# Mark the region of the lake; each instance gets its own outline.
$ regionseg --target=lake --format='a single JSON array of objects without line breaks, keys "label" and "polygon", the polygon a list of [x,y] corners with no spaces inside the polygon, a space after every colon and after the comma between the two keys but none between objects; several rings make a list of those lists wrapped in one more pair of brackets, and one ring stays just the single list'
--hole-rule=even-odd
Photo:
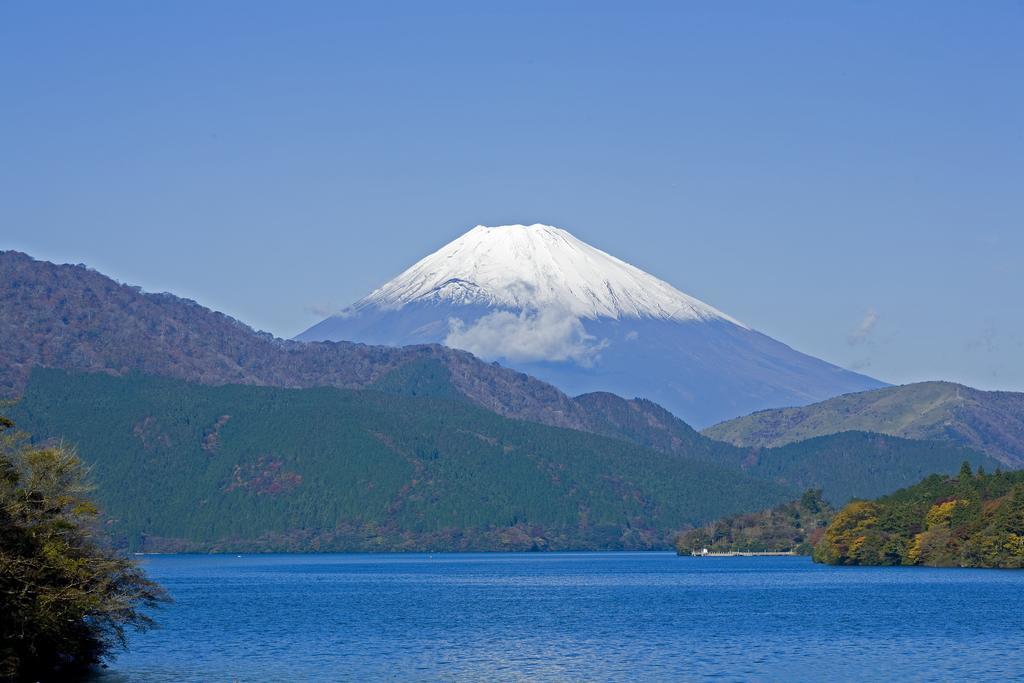
[{"label": "lake", "polygon": [[170,591],[176,602],[156,614],[162,628],[131,637],[130,646],[101,678],[106,681],[477,680],[668,680],[690,679],[761,680],[1003,680],[1024,674],[1024,571],[905,568],[841,568],[821,566],[799,557],[739,558],[682,558],[666,553],[555,553],[551,554],[212,555],[150,556],[144,562],[147,573]]}]

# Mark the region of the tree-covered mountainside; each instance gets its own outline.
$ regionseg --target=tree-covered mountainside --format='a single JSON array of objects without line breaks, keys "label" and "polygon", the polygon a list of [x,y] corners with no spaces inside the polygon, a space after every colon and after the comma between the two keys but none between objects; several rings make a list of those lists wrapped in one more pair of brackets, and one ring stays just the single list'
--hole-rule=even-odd
[{"label": "tree-covered mountainside", "polygon": [[34,367],[123,374],[132,372],[176,378],[207,385],[246,384],[291,387],[332,386],[351,389],[371,388],[390,393],[451,398],[456,395],[500,415],[624,439],[665,452],[714,451],[714,445],[670,413],[651,401],[629,400],[605,393],[570,398],[554,387],[529,376],[478,359],[468,353],[434,345],[398,348],[338,342],[308,343],[283,340],[256,331],[230,317],[169,294],[148,294],[79,265],[56,265],[16,252],[0,252],[0,371],[0,396],[20,396]]},{"label": "tree-covered mountainside", "polygon": [[965,459],[973,465],[994,469],[999,462],[981,453],[949,443],[913,440],[862,432],[844,432],[797,442],[776,448],[748,449],[739,464],[745,472],[801,490],[811,488],[822,489],[825,498],[833,504],[841,505],[853,498],[877,497],[912,483],[933,472],[953,473]]},{"label": "tree-covered mountainside", "polygon": [[794,497],[794,490],[729,467],[653,451],[620,440],[498,416],[465,400],[436,397],[444,383],[416,382],[426,396],[331,388],[287,389],[238,385],[206,386],[141,375],[72,374],[54,370],[36,370],[12,417],[37,437],[62,438],[77,445],[90,467],[111,533],[135,550],[441,550],[613,548],[666,548],[677,529],[736,512],[759,509]]},{"label": "tree-covered mountainside", "polygon": [[630,441],[639,445],[668,453],[675,453],[694,458],[702,458],[717,462],[735,460],[731,455],[739,451],[729,445],[704,437],[689,425],[656,403],[642,398],[627,400],[606,392],[594,392],[576,397],[573,402],[584,410],[588,420],[588,431]]},{"label": "tree-covered mountainside", "polygon": [[[469,354],[439,346],[394,348],[345,343],[305,343],[281,340],[253,330],[238,321],[169,294],[146,294],[81,266],[55,265],[15,252],[0,252],[0,373],[0,394],[17,395],[23,391],[33,368],[46,367],[78,371],[100,371],[121,375],[132,372],[176,378],[206,385],[240,384],[291,387],[331,386],[349,389],[370,389],[402,396],[464,401],[499,415],[583,431],[630,442],[665,453],[743,469],[758,477],[778,479],[797,489],[821,486],[828,500],[843,503],[851,496],[875,496],[909,484],[928,471],[953,471],[964,458],[975,460],[975,454],[951,453],[949,448],[919,445],[902,448],[897,467],[889,473],[893,449],[882,439],[840,448],[845,436],[808,443],[783,457],[713,441],[653,402],[594,392],[572,399],[555,388],[526,375],[483,362]],[[816,473],[805,477],[808,466]]]},{"label": "tree-covered mountainside", "polygon": [[[286,341],[253,330],[235,320],[169,294],[146,294],[81,266],[57,266],[14,252],[1,252],[0,265],[0,393],[21,395],[34,368],[45,367],[123,375],[141,373],[179,379],[205,386],[337,387],[351,398],[355,391],[371,390],[368,406],[386,402],[382,412],[412,410],[409,400],[422,407],[422,419],[401,437],[433,440],[450,408],[489,411],[498,425],[503,417],[590,433],[573,435],[573,449],[599,436],[617,440],[621,454],[661,452],[661,462],[697,464],[774,483],[776,491],[821,488],[827,500],[841,505],[852,497],[874,497],[912,483],[928,472],[953,472],[962,460],[991,467],[983,457],[955,446],[857,434],[838,434],[772,449],[739,447],[707,438],[653,402],[596,392],[572,399],[551,386],[522,374],[484,362],[469,354],[437,346],[393,348],[344,343],[306,343]],[[146,438],[146,448],[163,448],[173,461],[192,440],[175,439],[173,448],[146,436],[150,425],[168,418],[157,404],[130,425],[134,439],[119,444],[121,450],[89,451],[90,457],[120,458],[118,467],[127,467]],[[506,547],[506,540],[495,540],[493,529],[481,527],[459,542],[422,540],[437,530],[411,530],[396,512],[387,512],[387,534],[399,528],[414,535],[423,547]],[[297,538],[295,526],[279,517],[287,512],[293,521],[318,528],[306,535],[323,539],[329,514],[299,516],[284,503],[275,502],[265,518],[278,520],[272,533]],[[85,422],[67,414],[73,404],[49,404],[45,434],[77,440]],[[365,531],[360,520],[350,520],[348,536],[335,529],[331,547],[371,547],[366,538],[384,538],[382,530]],[[277,412],[278,433],[306,435],[309,417]],[[566,516],[538,517],[546,536],[557,537],[554,525],[569,524],[564,534],[574,544],[583,543]],[[679,517],[699,522],[719,515],[693,506],[704,494],[666,507],[688,511]],[[754,510],[744,492],[724,490],[719,504],[734,512]],[[351,447],[336,432],[316,432],[322,454]],[[629,458],[607,461],[608,476],[593,474],[605,483],[629,468]],[[115,384],[80,391],[98,406],[104,391],[118,391]],[[123,419],[124,405],[115,403],[104,420]],[[37,404],[61,382],[31,392]],[[138,527],[124,534],[137,544],[139,534],[156,532]],[[391,535],[379,543],[397,548],[404,540]],[[645,528],[663,530],[662,522],[644,517]],[[272,470],[285,460],[261,453]],[[164,476],[157,471],[145,469],[132,472],[139,477]],[[241,415],[246,409],[237,406],[214,415]],[[184,384],[188,397],[202,394],[201,387]],[[678,495],[686,496],[692,482],[682,482]],[[285,547],[283,536],[264,545]],[[676,474],[666,474],[666,482],[677,481]],[[383,482],[370,482],[379,494]],[[353,423],[359,416],[354,411],[346,419]],[[554,547],[568,547],[565,542],[555,539]],[[524,433],[536,426],[516,425]],[[398,471],[399,463],[381,474]],[[68,377],[69,384],[87,381]],[[604,538],[595,544],[615,545]],[[383,517],[368,516],[376,525]]]},{"label": "tree-covered mountainside", "polygon": [[[808,439],[774,448],[739,447],[704,436],[657,404],[643,399],[625,400],[605,391],[577,396],[572,402],[586,421],[586,431],[627,441],[652,449],[684,457],[737,468],[756,477],[768,479],[797,490],[820,488],[827,500],[840,506],[853,498],[876,497],[913,483],[933,472],[954,473],[965,460],[976,466],[995,468],[1000,462],[976,450],[946,441],[926,441],[858,431],[842,432]],[[406,364],[373,386],[392,393],[449,398],[460,395],[446,382],[447,370],[432,360]]]},{"label": "tree-covered mountainside", "polygon": [[677,554],[686,555],[706,549],[711,552],[793,552],[810,556],[814,546],[823,535],[826,527],[834,514],[834,509],[823,499],[820,490],[807,490],[800,499],[759,512],[730,516],[680,534],[676,541]]},{"label": "tree-covered mountainside", "polygon": [[[407,364],[405,374],[372,390],[298,389],[228,385],[213,387],[142,375],[79,374],[37,368],[12,416],[40,438],[62,438],[79,445],[93,471],[112,531],[135,549],[446,549],[667,547],[675,530],[733,513],[754,511],[791,498],[803,487],[824,487],[827,499],[842,503],[857,495],[879,495],[920,479],[920,469],[954,471],[966,452],[959,448],[871,435],[845,434],[777,449],[744,450],[679,430],[679,453],[658,452],[623,440],[502,417],[474,405],[453,389],[436,366]],[[623,413],[609,412],[610,425],[627,425],[637,417],[628,405]]]},{"label": "tree-covered mountainside", "polygon": [[582,410],[556,388],[523,374],[481,361],[468,353],[434,345],[398,348],[341,342],[307,343],[283,340],[254,330],[235,319],[170,294],[148,294],[80,265],[56,265],[13,251],[0,251],[0,397],[16,397],[22,392],[34,367],[45,367],[124,374],[132,371],[213,385],[230,383],[292,387],[331,386],[354,389],[369,387],[409,364],[431,363],[444,369],[453,387],[471,402],[501,415],[586,430],[588,421]]},{"label": "tree-covered mountainside", "polygon": [[1024,466],[1024,393],[982,391],[949,382],[923,382],[840,396],[808,406],[761,411],[716,425],[703,431],[706,436],[741,446],[778,446],[814,437],[852,430],[874,432],[914,439],[939,440],[955,443],[985,452],[1009,466],[1016,468]]},{"label": "tree-covered mountainside", "polygon": [[843,508],[834,518],[814,552],[815,560],[823,563],[854,565],[909,565],[1024,568],[1024,472],[973,472],[966,462],[957,476],[931,475],[916,485],[874,501],[855,501]]}]

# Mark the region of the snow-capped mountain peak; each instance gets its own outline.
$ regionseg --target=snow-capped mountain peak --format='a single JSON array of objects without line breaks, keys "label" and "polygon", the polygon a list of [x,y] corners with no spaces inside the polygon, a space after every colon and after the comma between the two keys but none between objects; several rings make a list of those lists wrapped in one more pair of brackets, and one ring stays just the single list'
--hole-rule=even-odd
[{"label": "snow-capped mountain peak", "polygon": [[527,311],[557,310],[578,318],[649,318],[680,321],[718,319],[741,325],[738,321],[663,281],[578,239],[566,230],[542,224],[529,225],[477,226],[414,265],[354,305],[352,311],[368,308],[399,309],[409,304],[435,302]]},{"label": "snow-capped mountain peak", "polygon": [[663,281],[581,241],[565,230],[545,225],[477,226],[422,260],[351,307],[312,326],[297,337],[304,341],[346,340],[392,346],[440,343],[542,378],[572,395],[600,391],[650,398],[698,428],[759,409],[806,404],[843,393],[878,388],[882,383],[801,353],[742,324]]}]

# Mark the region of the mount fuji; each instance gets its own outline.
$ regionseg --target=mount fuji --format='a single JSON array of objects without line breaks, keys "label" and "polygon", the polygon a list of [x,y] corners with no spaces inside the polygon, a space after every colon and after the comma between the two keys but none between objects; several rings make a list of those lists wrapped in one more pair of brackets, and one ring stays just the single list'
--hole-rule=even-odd
[{"label": "mount fuji", "polygon": [[808,404],[841,394],[883,387],[883,383],[799,352],[647,273],[581,241],[562,228],[538,225],[478,226],[423,259],[364,298],[298,335],[300,341],[344,340],[387,345],[438,343],[462,349],[545,380],[572,394],[602,391],[651,399],[698,428],[761,409]]}]

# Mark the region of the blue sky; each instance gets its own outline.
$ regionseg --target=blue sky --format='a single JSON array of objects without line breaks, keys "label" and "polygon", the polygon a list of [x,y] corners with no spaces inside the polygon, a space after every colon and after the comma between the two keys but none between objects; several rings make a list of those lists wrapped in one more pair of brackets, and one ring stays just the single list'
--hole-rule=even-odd
[{"label": "blue sky", "polygon": [[558,225],[801,350],[895,383],[942,377],[985,388],[1024,388],[1024,2],[685,3],[553,3],[222,3],[7,2],[0,5],[0,245],[50,260],[82,263],[151,291],[171,290],[282,336],[292,336],[322,317],[316,311],[349,303],[473,225],[541,222]]}]

